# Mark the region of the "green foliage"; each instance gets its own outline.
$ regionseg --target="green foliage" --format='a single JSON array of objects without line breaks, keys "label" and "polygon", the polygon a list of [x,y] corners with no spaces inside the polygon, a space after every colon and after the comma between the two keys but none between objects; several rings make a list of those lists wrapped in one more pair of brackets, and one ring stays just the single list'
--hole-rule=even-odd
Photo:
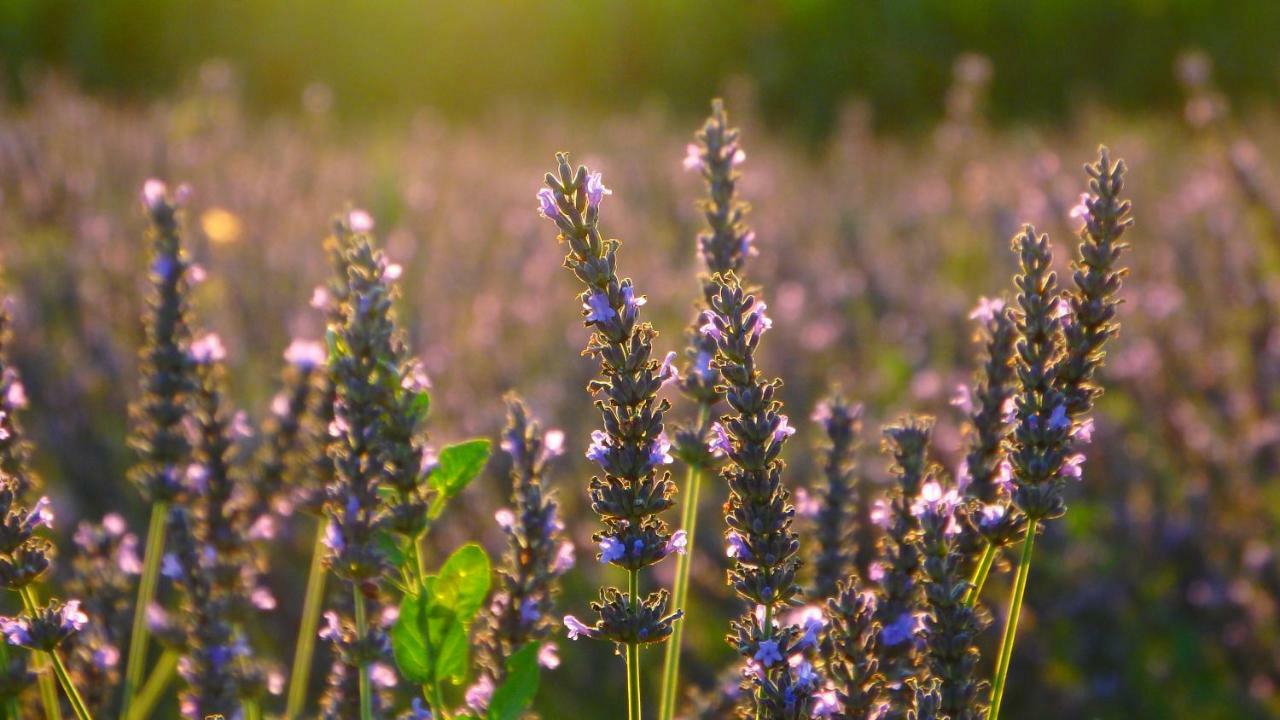
[{"label": "green foliage", "polygon": [[496,688],[490,702],[487,716],[488,720],[516,720],[529,705],[537,692],[539,683],[539,669],[537,658],[539,648],[536,643],[528,643],[509,658],[506,664],[507,676],[502,685]]},{"label": "green foliage", "polygon": [[469,655],[468,630],[489,590],[491,582],[491,567],[489,558],[482,548],[475,544],[468,544],[454,552],[446,561],[438,574],[425,577],[417,593],[409,593],[402,599],[397,620],[391,631],[392,646],[397,664],[404,676],[414,683],[435,686],[446,680],[456,686],[466,679]]},{"label": "green foliage", "polygon": [[437,492],[429,511],[429,516],[433,519],[439,516],[446,503],[468,485],[482,470],[490,455],[491,443],[488,439],[474,439],[446,447],[440,452],[437,466],[433,471],[429,479],[430,487]]}]

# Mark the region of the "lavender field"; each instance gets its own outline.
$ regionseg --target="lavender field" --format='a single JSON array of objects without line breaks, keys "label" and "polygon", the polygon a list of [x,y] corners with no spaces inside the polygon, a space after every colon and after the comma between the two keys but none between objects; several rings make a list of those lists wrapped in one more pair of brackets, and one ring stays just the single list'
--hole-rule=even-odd
[{"label": "lavender field", "polygon": [[288,113],[247,108],[236,71],[213,61],[160,101],[103,98],[49,73],[27,98],[0,100],[0,507],[0,631],[4,636],[1,718],[772,718],[1272,718],[1280,711],[1280,111],[1233,111],[1206,56],[1190,53],[1171,72],[1185,92],[1184,111],[1134,114],[1082,102],[1060,125],[1004,123],[987,111],[993,65],[976,54],[955,59],[942,120],[918,134],[882,133],[869,103],[845,101],[832,134],[811,141],[764,122],[752,82],[730,81],[705,122],[661,107],[591,116],[514,104],[461,121],[424,108],[402,123],[349,125],[329,88],[311,85]]}]

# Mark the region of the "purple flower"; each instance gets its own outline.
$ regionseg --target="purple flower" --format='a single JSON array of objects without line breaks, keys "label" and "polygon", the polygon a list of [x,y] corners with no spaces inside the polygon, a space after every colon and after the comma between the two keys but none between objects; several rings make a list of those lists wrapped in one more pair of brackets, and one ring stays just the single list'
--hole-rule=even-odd
[{"label": "purple flower", "polygon": [[361,209],[355,208],[348,213],[348,225],[352,232],[366,234],[372,232],[375,225],[373,218],[368,212]]},{"label": "purple flower", "polygon": [[756,654],[755,652],[753,659],[765,667],[769,667],[778,662],[782,662],[783,658],[780,652],[777,641],[773,640],[763,640],[758,643]]},{"label": "purple flower", "polygon": [[341,529],[336,520],[330,519],[326,525],[325,532],[324,543],[335,555],[340,554],[345,550],[345,543]]},{"label": "purple flower", "polygon": [[757,301],[755,307],[746,320],[746,324],[748,331],[753,337],[758,338],[772,327],[772,321],[765,313],[767,306],[763,301]]},{"label": "purple flower", "polygon": [[219,362],[226,358],[226,350],[219,336],[215,333],[207,333],[191,343],[190,350],[192,359],[199,364],[209,364]]},{"label": "purple flower", "polygon": [[780,421],[773,433],[773,439],[775,443],[781,442],[786,438],[795,434],[796,430],[794,427],[790,426],[788,417],[783,414],[779,414]]},{"label": "purple flower", "polygon": [[755,235],[755,231],[749,231],[744,234],[740,241],[740,246],[739,250],[742,256],[752,256],[758,253],[754,245]]},{"label": "purple flower", "polygon": [[520,608],[520,613],[521,623],[531,624],[537,621],[541,615],[539,611],[537,598],[527,597],[522,600]]},{"label": "purple flower", "polygon": [[573,543],[566,540],[560,544],[552,567],[552,571],[557,574],[563,574],[573,567],[575,563],[575,549]]},{"label": "purple flower", "polygon": [[819,680],[819,676],[815,671],[811,663],[802,660],[795,668],[795,680],[797,685],[806,690],[816,687]]},{"label": "purple flower", "polygon": [[396,687],[398,680],[398,675],[394,669],[386,663],[380,662],[376,662],[369,666],[369,677],[371,682],[376,685],[383,688],[387,688]]},{"label": "purple flower", "polygon": [[494,517],[497,524],[504,530],[510,531],[515,527],[515,516],[512,510],[506,508],[502,508],[495,512]]},{"label": "purple flower", "polygon": [[331,642],[339,642],[343,634],[342,627],[337,613],[333,610],[324,612],[325,625],[319,630],[318,635],[321,639]]},{"label": "purple flower", "polygon": [[752,554],[741,536],[736,532],[731,532],[726,535],[726,557],[733,558],[742,561],[748,561],[752,559]]},{"label": "purple flower", "polygon": [[487,674],[482,674],[475,683],[466,690],[464,698],[467,706],[473,710],[481,712],[487,709],[495,688],[492,678]]},{"label": "purple flower", "polygon": [[1048,422],[1048,428],[1053,431],[1067,431],[1071,426],[1071,422],[1064,405],[1058,405],[1053,409]]},{"label": "purple flower", "polygon": [[1094,426],[1094,422],[1093,418],[1086,418],[1072,430],[1072,437],[1078,442],[1085,444],[1091,443]]},{"label": "purple flower", "polygon": [[599,561],[603,563],[615,562],[623,558],[626,553],[625,545],[617,539],[609,536],[605,536],[599,541],[600,553]]},{"label": "purple flower", "polygon": [[671,444],[665,432],[661,432],[654,440],[649,451],[649,463],[654,466],[658,465],[669,464],[673,462],[673,457],[670,453]]},{"label": "purple flower", "polygon": [[588,178],[587,186],[588,206],[594,208],[598,208],[604,195],[611,195],[612,191],[603,185],[601,172],[591,172]]},{"label": "purple flower", "polygon": [[591,434],[592,442],[585,454],[586,458],[596,463],[603,464],[607,456],[609,449],[608,444],[608,437],[605,432],[598,430],[593,430]]},{"label": "purple flower", "polygon": [[977,320],[984,324],[988,324],[992,322],[997,314],[1004,310],[1005,304],[1003,299],[995,298],[980,297],[977,305],[968,315],[969,319]]},{"label": "purple flower", "polygon": [[573,615],[566,615],[563,620],[568,636],[572,640],[576,640],[579,636],[592,637],[595,632],[594,628],[585,624],[580,621]]},{"label": "purple flower", "polygon": [[682,162],[683,166],[686,171],[691,171],[703,168],[703,161],[701,147],[695,143],[689,143],[686,147],[686,155]]},{"label": "purple flower", "polygon": [[42,496],[37,501],[25,520],[24,525],[28,532],[32,532],[41,527],[53,528],[54,514],[51,508],[51,502],[47,496]]},{"label": "purple flower", "polygon": [[883,627],[880,637],[885,646],[893,646],[901,644],[914,638],[917,626],[917,619],[912,612],[904,612],[896,619]]},{"label": "purple flower", "polygon": [[703,335],[717,342],[723,341],[724,336],[716,321],[716,316],[709,310],[703,312],[702,318],[705,323],[699,327],[699,332]]},{"label": "purple flower", "polygon": [[623,285],[620,290],[624,303],[624,310],[629,314],[634,314],[637,308],[646,304],[648,299],[643,296],[636,297],[634,293],[634,288],[630,285]]},{"label": "purple flower", "polygon": [[560,664],[560,659],[558,655],[558,648],[553,642],[547,642],[540,647],[538,655],[538,664],[542,667],[548,669],[556,669]]},{"label": "purple flower", "polygon": [[957,385],[954,393],[949,401],[952,406],[956,407],[962,412],[966,414],[971,414],[974,409],[972,398],[971,391],[968,385],[962,383]]},{"label": "purple flower", "polygon": [[990,528],[995,526],[1005,517],[1007,510],[1005,505],[997,503],[983,505],[979,512],[978,523],[981,528]]},{"label": "purple flower", "polygon": [[1089,210],[1088,205],[1090,197],[1088,193],[1080,193],[1078,204],[1072,207],[1068,214],[1070,219],[1082,219],[1087,222],[1089,218]]},{"label": "purple flower", "polygon": [[709,382],[714,381],[716,374],[711,366],[712,354],[704,351],[697,352],[694,364],[694,371],[704,382]]},{"label": "purple flower", "polygon": [[712,439],[707,447],[715,457],[726,456],[730,454],[732,450],[730,439],[727,432],[724,427],[720,422],[716,422],[711,425]]},{"label": "purple flower", "polygon": [[678,354],[674,351],[669,351],[666,355],[658,370],[657,376],[660,382],[665,385],[677,379],[678,374],[674,366],[674,362]]},{"label": "purple flower", "polygon": [[407,714],[403,716],[403,720],[433,720],[433,715],[423,704],[422,698],[416,696],[412,702],[411,709]]},{"label": "purple flower", "polygon": [[683,529],[675,532],[668,541],[665,548],[665,554],[677,553],[682,555],[687,552],[688,544],[687,532]]},{"label": "purple flower", "polygon": [[557,205],[554,193],[550,188],[543,188],[537,192],[537,198],[539,202],[539,211],[542,216],[554,220],[560,216],[560,211]]},{"label": "purple flower", "polygon": [[611,305],[607,296],[597,290],[592,290],[582,308],[587,311],[586,320],[590,323],[596,323],[605,322],[616,317],[616,313]]},{"label": "purple flower", "polygon": [[1061,471],[1062,477],[1078,480],[1082,480],[1082,465],[1085,459],[1084,453],[1076,453],[1066,458]]},{"label": "purple flower", "polygon": [[3,634],[6,640],[10,645],[19,646],[30,646],[32,642],[29,625],[25,619],[19,618],[0,617],[0,634]]}]

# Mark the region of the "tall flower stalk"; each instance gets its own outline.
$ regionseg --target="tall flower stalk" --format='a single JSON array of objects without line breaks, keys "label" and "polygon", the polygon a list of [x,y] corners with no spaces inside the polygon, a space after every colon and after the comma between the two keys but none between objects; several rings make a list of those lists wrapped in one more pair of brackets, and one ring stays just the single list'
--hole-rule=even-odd
[{"label": "tall flower stalk", "polygon": [[132,443],[141,456],[131,475],[151,507],[124,678],[122,712],[126,717],[142,680],[149,648],[148,610],[154,600],[165,541],[166,526],[169,507],[182,491],[182,477],[189,460],[190,447],[181,423],[189,415],[188,399],[196,384],[188,349],[190,341],[187,298],[189,261],[183,250],[178,216],[186,191],[182,187],[172,198],[162,182],[149,179],[143,187],[142,202],[150,221],[148,236],[152,246],[151,277],[153,288],[148,300],[149,314],[145,325],[146,343],[142,352],[142,398],[133,410],[134,432]]},{"label": "tall flower stalk", "polygon": [[854,533],[857,523],[855,515],[855,456],[858,446],[858,435],[861,429],[862,406],[849,403],[837,395],[819,405],[813,418],[823,429],[825,436],[822,465],[824,481],[817,493],[817,508],[813,521],[817,551],[814,566],[813,596],[822,599],[834,598],[839,590],[838,586],[853,570],[855,542]]},{"label": "tall flower stalk", "polygon": [[584,165],[573,171],[565,154],[557,154],[557,172],[546,174],[546,187],[538,193],[541,214],[555,224],[568,251],[564,264],[586,287],[579,297],[586,325],[594,330],[585,352],[600,359],[601,376],[589,384],[589,391],[598,397],[596,404],[604,429],[595,431],[586,457],[600,465],[603,474],[592,478],[588,490],[593,510],[601,517],[602,529],[593,536],[599,545],[598,559],[627,571],[627,590],[605,587],[591,609],[599,616],[591,626],[570,615],[564,618],[571,638],[585,636],[609,641],[625,647],[627,674],[627,717],[633,720],[641,719],[640,646],[667,640],[683,611],[668,612],[670,596],[665,589],[640,598],[639,571],[685,549],[687,541],[683,529],[672,533],[659,515],[671,507],[676,490],[669,473],[660,467],[673,461],[662,419],[670,404],[656,396],[668,369],[653,358],[652,343],[658,333],[648,324],[640,321],[640,308],[645,301],[630,281],[617,275],[618,240],[604,240],[597,225],[603,196],[612,193],[603,184],[599,173],[590,173]]},{"label": "tall flower stalk", "polygon": [[1014,486],[1013,501],[1028,518],[994,679],[988,720],[998,720],[1032,558],[1035,535],[1040,523],[1060,516],[1066,511],[1062,495],[1067,478],[1080,479],[1084,456],[1075,450],[1091,436],[1093,422],[1086,416],[1101,391],[1093,379],[1102,362],[1104,344],[1119,331],[1115,318],[1120,286],[1126,270],[1116,264],[1126,245],[1120,237],[1131,224],[1129,201],[1122,200],[1124,161],[1112,162],[1107,148],[1101,148],[1098,162],[1086,166],[1091,188],[1083,203],[1085,224],[1080,231],[1079,255],[1073,267],[1074,291],[1061,294],[1051,269],[1052,253],[1048,238],[1028,226],[1014,241],[1022,271],[1015,279],[1019,292],[1015,319],[1019,333],[1016,364],[1018,380],[1017,419],[1010,452]]},{"label": "tall flower stalk", "polygon": [[797,625],[784,622],[779,613],[792,604],[802,591],[797,582],[799,538],[792,528],[795,511],[781,476],[785,466],[780,457],[785,442],[795,432],[775,395],[781,381],[767,378],[756,365],[756,353],[763,333],[772,326],[764,302],[746,291],[732,273],[714,278],[715,288],[702,332],[716,342],[717,354],[713,364],[719,372],[730,413],[713,425],[713,448],[728,459],[721,472],[730,493],[725,509],[727,555],[735,561],[727,576],[730,586],[749,605],[746,613],[733,622],[728,641],[747,661],[748,680],[753,686],[754,715],[758,718],[807,718],[819,682],[806,661],[793,665],[788,660],[816,643]]},{"label": "tall flower stalk", "polygon": [[477,712],[486,709],[494,689],[506,679],[508,660],[527,643],[540,643],[539,660],[543,667],[552,668],[559,663],[555,643],[548,638],[555,624],[551,617],[560,577],[574,565],[573,544],[562,536],[564,527],[554,495],[546,486],[543,479],[547,462],[563,452],[563,433],[554,429],[543,434],[539,424],[517,396],[507,395],[508,419],[500,444],[511,460],[512,507],[499,510],[496,517],[508,539],[498,586],[475,640],[482,669],[480,678],[467,695],[468,704]]},{"label": "tall flower stalk", "polygon": [[[706,271],[699,279],[703,292],[696,305],[697,313],[687,334],[689,343],[685,351],[689,364],[677,379],[680,389],[697,407],[693,425],[675,432],[677,454],[687,467],[683,492],[682,527],[686,532],[690,551],[678,557],[672,591],[673,605],[689,613],[688,590],[690,573],[694,554],[701,484],[704,475],[717,461],[707,448],[707,438],[713,409],[721,398],[716,386],[717,375],[710,363],[716,352],[715,342],[698,331],[702,323],[701,314],[709,305],[715,285],[711,278],[731,272],[741,275],[747,257],[754,253],[754,233],[744,221],[749,207],[736,194],[740,175],[736,169],[746,158],[739,141],[739,130],[729,126],[722,100],[712,101],[712,112],[687,148],[684,168],[702,173],[707,189],[707,196],[700,204],[708,227],[697,237],[697,247]],[[659,720],[670,720],[674,717],[679,693],[679,673],[684,622],[674,628],[672,639],[665,648],[659,706]]]}]

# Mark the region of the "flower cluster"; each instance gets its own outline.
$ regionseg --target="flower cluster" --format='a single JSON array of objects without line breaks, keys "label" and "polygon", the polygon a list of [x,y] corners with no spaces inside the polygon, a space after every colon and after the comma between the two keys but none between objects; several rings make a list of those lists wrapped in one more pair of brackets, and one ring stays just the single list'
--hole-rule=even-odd
[{"label": "flower cluster", "polygon": [[[555,667],[558,663],[555,644],[547,639],[555,622],[550,617],[559,578],[574,565],[573,543],[562,537],[564,527],[553,493],[546,488],[543,480],[546,463],[563,452],[563,433],[553,429],[544,433],[519,397],[507,395],[508,419],[502,438],[501,447],[511,460],[512,506],[498,511],[497,520],[509,539],[500,574],[500,589],[494,594],[476,642],[485,672],[477,686],[489,693],[506,678],[506,660],[527,642],[543,643],[538,656],[544,667]],[[474,709],[482,709],[486,703],[473,703]]]},{"label": "flower cluster", "polygon": [[915,703],[907,681],[923,678],[921,647],[924,598],[920,541],[921,531],[920,520],[915,510],[925,485],[936,483],[937,467],[927,459],[933,424],[932,418],[908,417],[884,430],[884,446],[893,458],[892,472],[896,480],[878,519],[884,524],[885,534],[881,541],[878,564],[880,595],[876,610],[876,619],[880,624],[880,665],[893,701],[888,717],[900,719]]},{"label": "flower cluster", "polygon": [[879,639],[881,627],[876,619],[878,603],[877,595],[871,591],[862,589],[858,577],[852,576],[838,584],[837,592],[827,601],[826,612],[828,623],[822,637],[821,652],[825,670],[837,700],[831,714],[841,718],[879,719],[887,712],[887,704],[883,701],[884,679],[879,670]]},{"label": "flower cluster", "polygon": [[[604,475],[593,477],[588,488],[593,510],[602,517],[603,529],[594,536],[600,547],[599,560],[635,572],[684,549],[684,532],[671,533],[659,514],[672,506],[675,486],[662,466],[673,461],[662,419],[670,404],[656,397],[663,380],[651,346],[657,331],[639,319],[644,297],[636,293],[632,282],[617,275],[617,252],[621,242],[602,238],[598,225],[602,197],[610,192],[603,184],[599,173],[590,173],[584,165],[573,171],[565,154],[559,154],[557,172],[546,174],[546,187],[538,193],[541,214],[557,226],[560,240],[569,246],[564,265],[587,287],[580,295],[586,325],[594,330],[585,352],[600,358],[601,377],[590,384],[604,428],[593,433],[587,457],[600,466]],[[591,605],[600,620],[589,626],[570,616],[564,619],[572,637],[582,634],[628,645],[662,642],[669,636],[681,612],[668,613],[668,592],[651,593],[642,602],[634,586],[627,594],[610,587],[602,590],[600,602]]]},{"label": "flower cluster", "polygon": [[785,467],[780,457],[785,442],[795,432],[775,395],[781,381],[766,379],[756,364],[756,354],[762,335],[771,325],[764,303],[744,289],[732,273],[714,278],[716,285],[702,331],[718,344],[714,365],[721,374],[723,391],[731,412],[713,426],[713,446],[728,459],[721,473],[730,493],[725,508],[727,554],[735,561],[729,572],[729,584],[752,609],[733,623],[729,643],[752,662],[749,670],[757,690],[754,696],[759,709],[786,713],[768,717],[805,717],[818,687],[816,676],[811,677],[803,660],[794,667],[785,660],[809,644],[801,627],[778,622],[777,614],[801,593],[797,582],[799,539],[792,527],[795,511],[781,476]]},{"label": "flower cluster", "polygon": [[[962,531],[962,498],[955,488],[944,488],[936,479],[924,483],[913,510],[921,523],[920,544],[926,606],[923,625],[929,675],[937,682],[938,708],[940,715],[956,720],[981,720],[986,717],[986,707],[981,698],[987,683],[977,681],[979,652],[976,646],[977,637],[988,624],[988,619],[981,609],[965,602],[970,586],[966,568],[967,557],[959,542]],[[918,696],[917,712],[925,712]]]},{"label": "flower cluster", "polygon": [[824,482],[817,491],[817,509],[813,518],[814,533],[817,549],[814,565],[813,595],[818,598],[836,597],[838,584],[851,573],[856,547],[855,533],[859,526],[858,505],[856,494],[855,457],[858,446],[858,436],[861,430],[862,406],[848,403],[838,395],[819,405],[812,418],[823,428],[825,439],[822,465]]}]

